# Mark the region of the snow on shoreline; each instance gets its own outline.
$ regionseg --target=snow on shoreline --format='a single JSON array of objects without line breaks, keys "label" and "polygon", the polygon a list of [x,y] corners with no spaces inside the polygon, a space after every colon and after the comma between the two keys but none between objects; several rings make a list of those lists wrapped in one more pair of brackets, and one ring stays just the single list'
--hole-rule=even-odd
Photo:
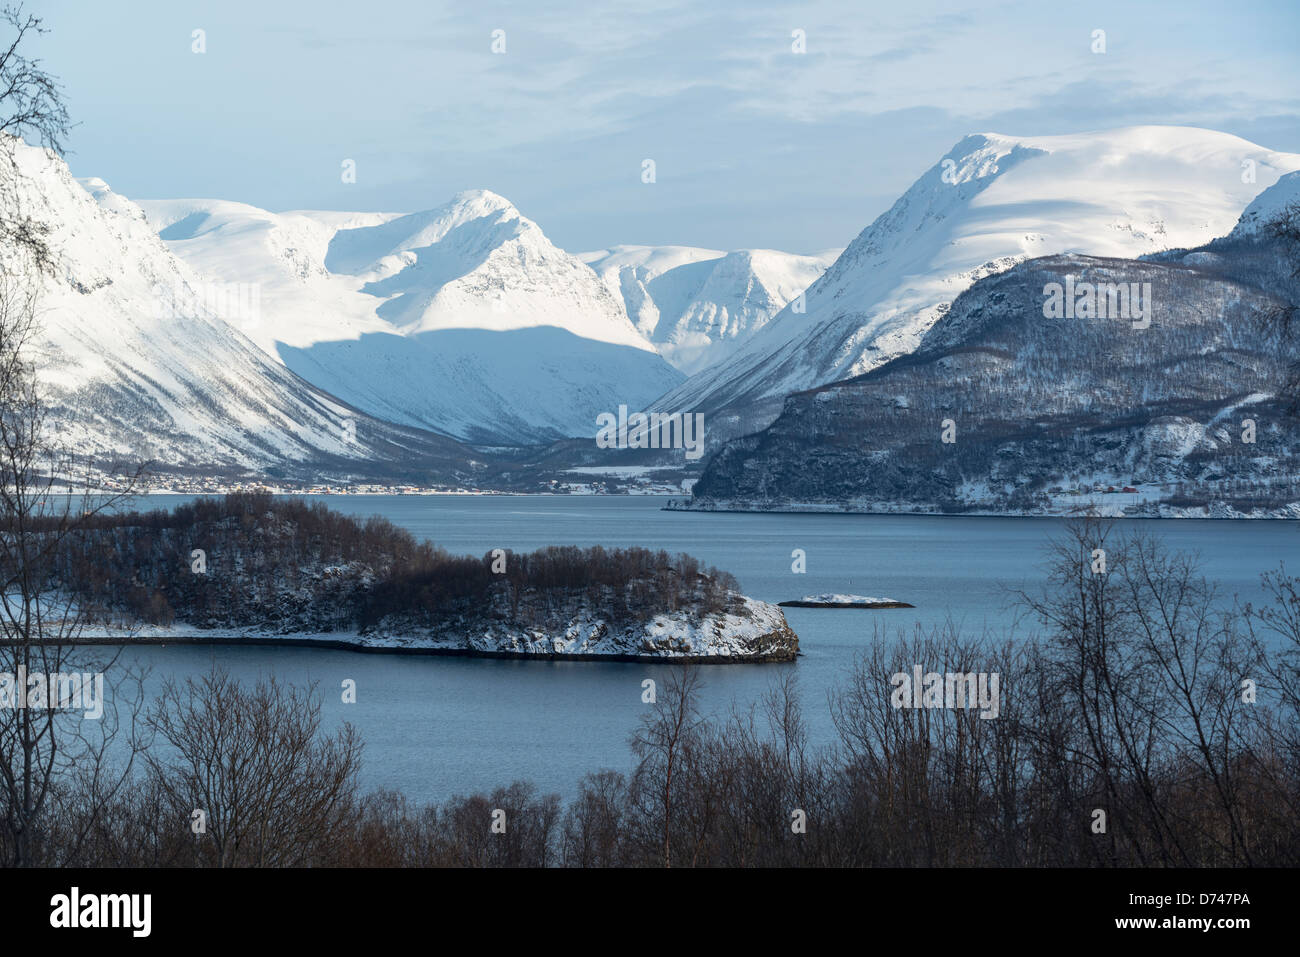
[{"label": "snow on shoreline", "polygon": [[799,599],[778,603],[782,606],[793,607],[859,607],[863,608],[884,607],[914,607],[903,602],[891,598],[832,593],[823,593],[814,595],[806,595]]},{"label": "snow on shoreline", "polygon": [[181,621],[170,626],[146,625],[130,628],[101,624],[89,625],[80,633],[82,643],[163,644],[169,642],[223,644],[251,643],[336,647],[355,650],[403,653],[582,660],[621,660],[727,662],[793,661],[798,652],[798,640],[778,606],[745,597],[743,614],[714,613],[696,621],[684,612],[656,616],[647,622],[617,628],[595,615],[574,618],[562,633],[490,624],[460,628],[444,627],[438,629],[381,627],[364,632],[354,631],[278,633],[267,627],[204,629]]}]

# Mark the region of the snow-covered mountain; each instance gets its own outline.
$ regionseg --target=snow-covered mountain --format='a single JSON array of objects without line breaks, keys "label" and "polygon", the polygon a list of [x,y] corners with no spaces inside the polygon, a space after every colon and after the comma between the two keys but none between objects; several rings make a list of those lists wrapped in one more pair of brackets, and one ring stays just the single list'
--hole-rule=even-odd
[{"label": "snow-covered mountain", "polygon": [[298,212],[276,214],[241,204],[206,200],[141,201],[153,226],[170,249],[207,277],[226,283],[252,283],[260,292],[261,319],[245,330],[265,351],[314,384],[379,417],[480,442],[514,444],[594,433],[596,416],[624,404],[638,409],[683,379],[629,321],[620,301],[583,262],[551,244],[540,228],[494,192],[476,190],[459,194],[441,208],[407,215]]},{"label": "snow-covered mountain", "polygon": [[[1295,173],[1283,177],[1251,203],[1229,235],[1193,250],[1172,249],[1137,260],[1070,255],[1036,258],[975,282],[929,330],[916,351],[859,376],[789,396],[780,417],[765,430],[725,443],[694,488],[695,507],[1048,512],[1159,515],[1300,516],[1300,448],[1294,441],[1300,334],[1283,316],[1300,305],[1300,289],[1294,277],[1297,250],[1258,228],[1279,211],[1298,202]],[[1097,294],[1093,312],[1051,310],[1050,298],[1066,287]]]},{"label": "snow-covered mountain", "polygon": [[729,358],[699,372],[659,401],[659,407],[728,413],[712,418],[710,428],[733,434],[763,426],[778,414],[786,394],[862,373],[915,349],[924,334],[972,282],[1030,258],[1066,252],[1108,257],[1133,257],[1171,247],[1194,247],[1227,233],[1257,194],[1300,166],[1300,155],[1274,152],[1227,134],[1197,128],[1148,126],[1066,136],[1024,137],[984,134],[965,137],[855,240],[806,294],[806,314],[786,307]]},{"label": "snow-covered mountain", "polygon": [[1285,208],[1300,203],[1300,170],[1282,176],[1269,188],[1260,193],[1245,210],[1229,238],[1241,238],[1256,237],[1261,227]]},{"label": "snow-covered mountain", "polygon": [[12,244],[0,243],[0,272],[18,293],[35,277],[41,333],[32,352],[50,404],[47,424],[62,445],[102,466],[150,463],[158,469],[305,471],[327,466],[369,474],[388,466],[445,478],[473,473],[472,453],[448,438],[375,420],[313,386],[273,360],[208,305],[213,301],[198,277],[163,245],[139,208],[97,180],[81,187],[57,155],[4,135],[0,146],[16,163],[1,162],[4,189],[27,217],[44,226],[54,265],[37,272]]},{"label": "snow-covered mountain", "polygon": [[807,257],[763,248],[729,252],[685,246],[622,246],[579,255],[624,302],[628,316],[674,366],[690,374],[725,358],[784,307],[811,286],[840,251]]}]

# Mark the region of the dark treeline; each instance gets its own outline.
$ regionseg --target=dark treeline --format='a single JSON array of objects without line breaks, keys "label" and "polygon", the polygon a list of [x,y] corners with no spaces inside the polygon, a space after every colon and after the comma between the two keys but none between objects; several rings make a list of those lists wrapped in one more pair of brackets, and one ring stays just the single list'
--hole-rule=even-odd
[{"label": "dark treeline", "polygon": [[[1300,579],[1280,571],[1263,576],[1270,600],[1264,608],[1238,607],[1199,575],[1196,562],[1141,536],[1124,538],[1095,522],[1083,522],[1055,546],[1045,590],[1018,596],[1041,625],[1033,640],[965,639],[954,629],[868,639],[846,682],[829,701],[838,740],[831,746],[812,748],[793,673],[787,671],[762,701],[715,716],[701,713],[699,666],[676,671],[646,710],[630,741],[636,761],[629,773],[599,769],[583,778],[569,804],[524,782],[423,807],[391,792],[362,794],[356,780],[361,747],[349,727],[326,736],[314,700],[282,687],[241,688],[219,672],[170,689],[149,713],[149,725],[171,748],[152,747],[137,786],[99,808],[85,785],[69,787],[41,856],[48,863],[161,866],[352,865],[449,866],[1297,866],[1300,860]],[[977,709],[895,707],[891,677],[916,665],[928,671],[997,673],[1001,680],[997,717],[981,718]],[[205,810],[206,832],[195,836],[190,826],[194,810]]]},{"label": "dark treeline", "polygon": [[283,631],[368,629],[384,623],[431,627],[453,616],[489,616],[524,625],[544,625],[565,619],[582,603],[616,623],[684,610],[705,614],[734,607],[740,589],[734,577],[686,556],[638,548],[616,549],[553,546],[528,554],[490,553],[482,557],[452,555],[377,516],[361,521],[334,512],[322,504],[249,493],[200,500],[168,510],[87,515],[60,553],[59,582],[87,604],[91,618],[170,625],[178,619],[201,628],[260,626]]}]

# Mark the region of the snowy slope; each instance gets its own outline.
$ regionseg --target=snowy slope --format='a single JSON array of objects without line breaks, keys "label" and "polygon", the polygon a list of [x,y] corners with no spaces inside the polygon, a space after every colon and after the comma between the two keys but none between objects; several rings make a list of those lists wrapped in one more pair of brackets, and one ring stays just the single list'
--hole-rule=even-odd
[{"label": "snowy slope", "polygon": [[314,384],[377,416],[479,442],[528,443],[593,433],[596,415],[625,404],[637,409],[683,380],[627,318],[620,300],[581,261],[552,245],[539,228],[499,195],[477,189],[459,194],[441,208],[407,215],[298,212],[275,214],[241,204],[206,200],[142,201],[151,223],[173,251],[200,272],[219,281],[256,283],[261,292],[262,320],[246,331],[265,351]]},{"label": "snowy slope", "polygon": [[762,249],[729,252],[682,246],[621,246],[581,255],[615,294],[621,296],[631,319],[673,365],[690,374],[726,357],[821,275],[835,255],[804,256]]},{"label": "snowy slope", "polygon": [[1260,193],[1245,210],[1229,237],[1234,239],[1257,235],[1261,226],[1266,223],[1285,208],[1300,203],[1300,170],[1282,176],[1272,186]]},{"label": "snowy slope", "polygon": [[[193,272],[166,249],[137,207],[98,181],[89,182],[90,193],[73,179],[60,157],[4,136],[0,148],[15,153],[18,176],[11,175],[5,162],[3,188],[13,194],[27,215],[46,225],[55,266],[39,275],[41,336],[33,353],[51,405],[48,426],[59,442],[82,456],[128,467],[150,461],[158,469],[304,469],[324,463],[403,461],[409,466],[446,455],[467,467],[466,453],[449,440],[374,421],[312,386],[269,358],[230,324],[204,306],[203,288]],[[12,247],[0,247],[0,267],[9,274],[25,266]]]},{"label": "snowy slope", "polygon": [[[726,442],[693,489],[696,507],[757,508],[804,507],[858,510],[980,511],[1063,514],[1096,507],[1108,514],[1300,517],[1300,455],[1288,410],[1294,343],[1286,342],[1280,324],[1260,320],[1295,292],[1289,265],[1268,244],[1243,241],[1143,260],[1062,255],[1034,259],[976,282],[928,332],[915,352],[865,374],[789,396],[777,421],[763,431]],[[1070,279],[1082,283],[1139,283],[1149,290],[1146,328],[1126,318],[1045,318],[1044,288]]]},{"label": "snowy slope", "polygon": [[[779,412],[783,395],[868,371],[915,348],[921,337],[956,297],[974,281],[1031,257],[1071,252],[1110,257],[1132,257],[1170,247],[1195,247],[1228,232],[1254,196],[1300,166],[1299,155],[1273,152],[1228,134],[1186,127],[1139,127],[1066,136],[1027,137],[981,134],[964,138],[854,241],[808,292],[806,315],[786,308],[728,358],[697,374],[658,402],[665,408],[717,411],[729,406],[735,432],[763,426]],[[1254,161],[1254,182],[1244,182],[1243,161]]]},{"label": "snowy slope", "polygon": [[[278,340],[301,346],[338,334],[354,335],[386,329],[386,325],[360,303],[347,310],[356,286],[350,278],[332,276],[323,266],[330,242],[339,229],[378,225],[395,218],[399,214],[290,212],[277,215],[243,203],[212,200],[139,201],[151,225],[168,247],[201,275],[220,281],[253,283],[259,287],[262,310],[257,318],[234,317],[242,332],[274,357]],[[91,190],[94,181],[82,180],[82,185]]]}]

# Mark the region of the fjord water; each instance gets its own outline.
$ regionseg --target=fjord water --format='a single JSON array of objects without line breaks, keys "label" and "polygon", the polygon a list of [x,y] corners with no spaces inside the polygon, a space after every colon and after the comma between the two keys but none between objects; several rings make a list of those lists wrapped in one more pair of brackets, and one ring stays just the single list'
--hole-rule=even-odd
[{"label": "fjord water", "polygon": [[[704,711],[716,714],[757,701],[780,673],[796,674],[813,743],[830,743],[834,736],[826,695],[839,686],[877,624],[892,631],[955,621],[965,634],[1029,635],[1036,625],[1015,608],[1008,590],[1038,588],[1049,542],[1064,531],[1058,519],[838,515],[718,514],[660,511],[665,499],[646,496],[461,496],[323,496],[330,508],[361,517],[378,514],[454,553],[484,555],[495,547],[527,551],[553,544],[635,546],[686,552],[736,575],[747,595],[774,602],[823,591],[862,594],[910,602],[915,609],[786,609],[787,619],[800,638],[802,656],[793,664],[705,666]],[[603,768],[630,771],[629,736],[648,707],[641,700],[643,679],[664,680],[669,667],[640,663],[516,661],[389,655],[286,647],[174,646],[134,649],[129,653],[151,668],[150,691],[166,678],[204,672],[214,659],[246,682],[272,674],[293,683],[318,682],[327,722],[351,721],[364,739],[363,785],[398,789],[416,801],[440,800],[525,779],[568,797],[582,774]],[[1259,601],[1259,574],[1300,557],[1300,530],[1294,522],[1167,520],[1123,523],[1161,537],[1171,548],[1199,552],[1206,576],[1220,584],[1225,600]],[[172,507],[186,497],[155,495],[135,502],[137,508]],[[357,681],[357,703],[341,703],[340,683],[349,677]],[[792,573],[792,551],[806,554],[806,574]]]}]

